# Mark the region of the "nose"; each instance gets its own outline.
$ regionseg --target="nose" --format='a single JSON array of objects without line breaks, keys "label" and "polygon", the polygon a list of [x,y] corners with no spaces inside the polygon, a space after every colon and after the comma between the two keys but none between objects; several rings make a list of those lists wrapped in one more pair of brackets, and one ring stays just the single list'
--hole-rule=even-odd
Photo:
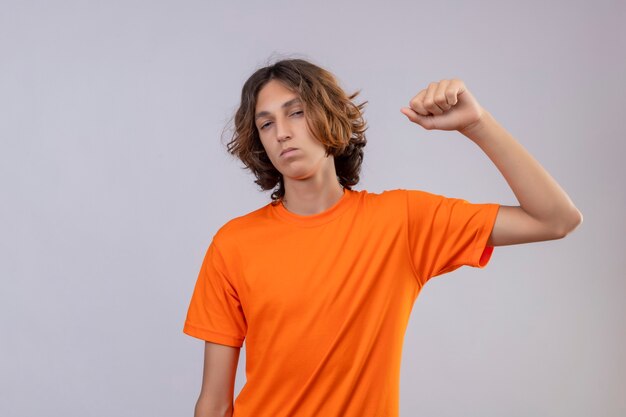
[{"label": "nose", "polygon": [[289,125],[286,121],[278,120],[276,120],[275,125],[276,123],[276,128],[277,140],[280,142],[290,139],[292,135]]}]

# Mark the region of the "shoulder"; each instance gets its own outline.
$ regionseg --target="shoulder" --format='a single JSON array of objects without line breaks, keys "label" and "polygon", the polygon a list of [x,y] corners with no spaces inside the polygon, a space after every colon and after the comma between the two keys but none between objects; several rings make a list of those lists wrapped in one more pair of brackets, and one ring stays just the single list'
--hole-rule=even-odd
[{"label": "shoulder", "polygon": [[401,216],[403,217],[406,212],[407,204],[407,197],[410,190],[402,189],[388,189],[385,190],[373,192],[365,190],[359,192],[360,201],[359,208],[366,212],[370,212],[373,216],[394,217]]},{"label": "shoulder", "polygon": [[385,190],[379,193],[367,193],[366,198],[369,206],[379,208],[385,212],[393,212],[398,213],[403,210],[407,210],[410,212],[416,212],[427,210],[433,210],[440,206],[446,202],[451,203],[462,200],[448,198],[443,195],[417,189],[409,189],[400,188]]},{"label": "shoulder", "polygon": [[394,205],[402,203],[406,203],[408,197],[413,194],[418,193],[423,193],[419,190],[411,190],[399,188],[397,189],[392,189],[384,190],[380,192],[375,192],[361,191],[366,194],[364,194],[364,199],[372,203],[385,205],[388,204],[392,204]]},{"label": "shoulder", "polygon": [[243,241],[254,231],[260,229],[267,229],[270,218],[268,214],[269,204],[244,214],[233,218],[229,220],[220,227],[214,235],[213,240],[218,246],[223,247],[232,246]]},{"label": "shoulder", "polygon": [[407,190],[401,189],[390,189],[388,190],[377,191],[359,190],[354,190],[354,192],[358,194],[361,198],[369,200],[377,200],[396,197],[401,195]]}]

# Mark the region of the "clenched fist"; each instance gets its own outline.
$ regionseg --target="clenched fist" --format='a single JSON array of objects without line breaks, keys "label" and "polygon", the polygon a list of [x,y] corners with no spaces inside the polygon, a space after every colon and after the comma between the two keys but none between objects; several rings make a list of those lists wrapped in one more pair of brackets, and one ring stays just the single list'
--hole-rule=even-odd
[{"label": "clenched fist", "polygon": [[458,79],[444,80],[433,82],[410,100],[409,107],[404,107],[400,110],[410,120],[428,130],[436,129],[443,130],[464,130],[481,121],[484,111],[462,81]]}]

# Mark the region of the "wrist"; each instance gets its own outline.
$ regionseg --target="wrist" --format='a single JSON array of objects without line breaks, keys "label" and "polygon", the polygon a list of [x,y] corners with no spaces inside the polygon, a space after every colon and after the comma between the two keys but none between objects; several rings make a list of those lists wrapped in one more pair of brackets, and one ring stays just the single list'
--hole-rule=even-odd
[{"label": "wrist", "polygon": [[475,141],[480,138],[488,127],[494,120],[490,113],[485,110],[483,110],[480,117],[476,121],[461,129],[458,131],[470,139]]}]

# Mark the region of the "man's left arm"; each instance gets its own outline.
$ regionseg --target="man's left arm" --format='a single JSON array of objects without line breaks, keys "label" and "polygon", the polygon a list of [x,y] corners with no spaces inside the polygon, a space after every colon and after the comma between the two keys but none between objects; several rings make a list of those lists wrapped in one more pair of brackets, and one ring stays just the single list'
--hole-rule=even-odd
[{"label": "man's left arm", "polygon": [[408,118],[426,129],[457,130],[478,145],[496,166],[508,183],[519,202],[519,206],[500,206],[494,226],[488,242],[488,246],[500,246],[550,240],[563,238],[583,222],[583,216],[562,188],[528,151],[505,129],[497,122],[493,116],[479,105],[461,80],[453,79],[431,84],[412,99],[409,106],[401,109]]}]

